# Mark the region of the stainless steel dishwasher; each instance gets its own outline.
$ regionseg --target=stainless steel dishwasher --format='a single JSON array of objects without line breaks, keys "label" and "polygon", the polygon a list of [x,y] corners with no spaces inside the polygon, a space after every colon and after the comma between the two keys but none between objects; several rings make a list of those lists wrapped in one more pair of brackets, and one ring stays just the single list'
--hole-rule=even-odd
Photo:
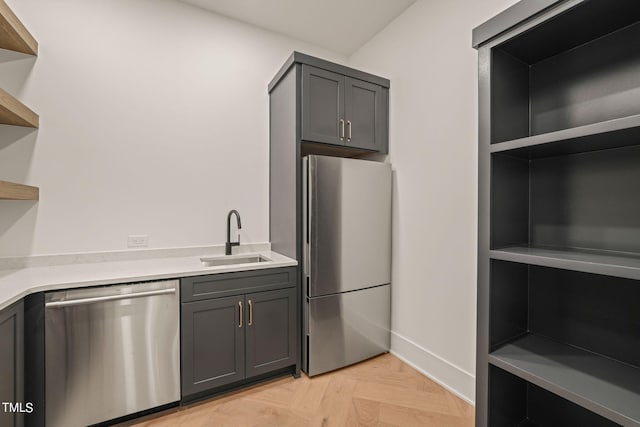
[{"label": "stainless steel dishwasher", "polygon": [[87,288],[52,292],[45,294],[45,386],[46,426],[51,427],[86,426],[178,401],[180,397],[179,365],[179,280]]}]

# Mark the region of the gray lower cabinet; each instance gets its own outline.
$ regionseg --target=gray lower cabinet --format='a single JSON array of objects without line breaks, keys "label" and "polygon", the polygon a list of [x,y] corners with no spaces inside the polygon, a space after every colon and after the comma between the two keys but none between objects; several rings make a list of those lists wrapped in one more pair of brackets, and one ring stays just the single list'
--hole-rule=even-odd
[{"label": "gray lower cabinet", "polygon": [[296,288],[288,288],[279,290],[249,294],[245,296],[248,311],[247,324],[245,331],[246,355],[245,373],[247,377],[252,377],[295,364],[296,348],[295,332],[296,326]]},{"label": "gray lower cabinet", "polygon": [[205,300],[182,304],[181,326],[182,396],[200,392],[242,380],[245,376],[244,367],[244,331],[239,323],[243,296]]},{"label": "gray lower cabinet", "polygon": [[23,304],[22,300],[0,312],[0,401],[2,405],[0,409],[0,426],[22,426],[24,422],[22,411],[26,410],[24,399],[24,372],[23,361],[24,315]]},{"label": "gray lower cabinet", "polygon": [[290,367],[293,374],[299,371],[297,290],[294,286],[297,268],[292,267],[187,278],[182,280],[181,339],[181,391],[183,400],[190,400],[215,392],[223,390],[225,386],[234,387],[258,377]]}]

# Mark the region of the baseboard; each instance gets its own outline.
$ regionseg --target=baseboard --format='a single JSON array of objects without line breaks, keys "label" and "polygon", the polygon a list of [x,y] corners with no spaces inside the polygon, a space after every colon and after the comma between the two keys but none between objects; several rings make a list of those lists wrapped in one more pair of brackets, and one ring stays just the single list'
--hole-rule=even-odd
[{"label": "baseboard", "polygon": [[424,375],[428,377],[470,404],[475,405],[475,376],[461,368],[444,359],[405,337],[397,333],[392,331],[391,336],[391,353]]}]

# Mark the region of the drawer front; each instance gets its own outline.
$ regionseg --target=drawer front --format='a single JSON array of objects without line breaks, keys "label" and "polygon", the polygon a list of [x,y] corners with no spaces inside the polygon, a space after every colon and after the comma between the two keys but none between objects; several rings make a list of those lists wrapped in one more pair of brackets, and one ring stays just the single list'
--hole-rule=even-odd
[{"label": "drawer front", "polygon": [[279,268],[216,274],[215,275],[197,276],[181,279],[181,294],[182,302],[189,302],[238,295],[247,293],[265,291],[286,288],[295,286],[297,267],[285,267]]}]

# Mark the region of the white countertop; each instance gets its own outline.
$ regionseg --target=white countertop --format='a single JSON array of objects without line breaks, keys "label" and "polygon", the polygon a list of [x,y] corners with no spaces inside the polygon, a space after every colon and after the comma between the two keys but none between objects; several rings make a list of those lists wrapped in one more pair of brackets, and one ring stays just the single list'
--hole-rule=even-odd
[{"label": "white countertop", "polygon": [[[27,295],[32,293],[51,290],[165,279],[221,273],[293,266],[297,266],[297,261],[269,250],[260,250],[255,252],[271,260],[266,262],[207,267],[201,263],[199,255],[162,257],[145,259],[76,263],[60,265],[36,266],[11,269],[0,269],[0,311]],[[213,254],[203,254],[200,256],[210,256]]]}]

